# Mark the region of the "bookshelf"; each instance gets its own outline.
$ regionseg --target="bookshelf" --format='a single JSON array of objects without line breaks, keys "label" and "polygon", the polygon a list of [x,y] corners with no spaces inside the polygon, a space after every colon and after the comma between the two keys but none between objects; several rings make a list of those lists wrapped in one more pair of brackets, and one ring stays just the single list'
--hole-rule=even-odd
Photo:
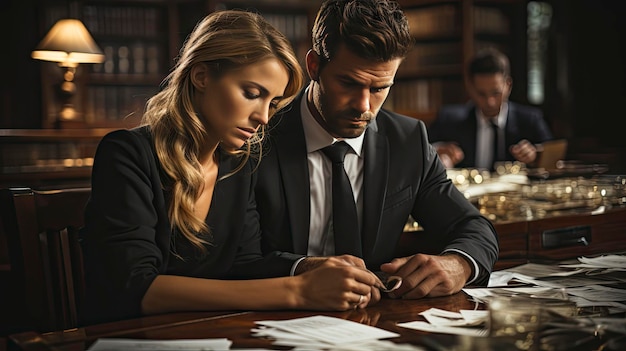
[{"label": "bookshelf", "polygon": [[[105,61],[100,64],[82,65],[78,67],[76,78],[78,88],[74,103],[81,117],[77,127],[90,128],[127,128],[137,125],[141,118],[146,100],[159,91],[159,86],[170,70],[186,36],[200,18],[207,13],[208,6],[206,1],[196,0],[88,0],[74,3],[68,7],[65,1],[51,1],[42,8],[42,33],[46,31],[59,19],[70,16],[81,19],[105,54]],[[59,81],[60,73],[55,64],[44,63],[42,68],[43,128],[52,128],[59,107],[55,97],[55,83]]]},{"label": "bookshelf", "polygon": [[102,137],[114,129],[100,128],[84,129],[0,129],[0,188],[25,186],[40,189],[60,187],[90,187],[91,168],[98,143]]},{"label": "bookshelf", "polygon": [[[385,107],[400,113],[422,119],[427,124],[432,123],[440,106],[444,104],[463,103],[468,99],[464,83],[464,70],[465,64],[475,51],[485,46],[495,46],[511,57],[512,73],[515,81],[525,82],[525,54],[523,45],[515,45],[525,39],[525,23],[526,19],[525,0],[398,0],[409,21],[411,32],[415,39],[415,45],[399,68],[394,87],[385,103]],[[520,82],[520,89],[525,85]]]},{"label": "bookshelf", "polygon": [[241,9],[255,12],[260,14],[289,39],[301,65],[305,68],[305,57],[307,52],[311,47],[311,29],[316,13],[323,0],[309,0],[305,1],[297,0],[260,0],[256,1],[246,0],[213,0],[210,7],[213,11],[217,10],[232,9]]},{"label": "bookshelf", "polygon": [[[310,25],[321,1],[317,0],[304,2],[291,0],[279,1],[268,0],[256,1],[226,0],[101,0],[68,1],[73,5],[67,6],[67,1],[51,0],[42,10],[41,32],[45,33],[57,20],[69,16],[81,19],[105,54],[105,60],[102,64],[80,65],[77,70],[76,79],[78,90],[73,102],[81,116],[81,123],[76,126],[70,125],[60,127],[97,128],[127,128],[136,125],[140,120],[146,100],[155,93],[173,65],[186,36],[192,31],[196,23],[207,14],[213,11],[238,8],[257,12],[261,14],[291,41],[300,61],[304,65],[305,55],[310,45]],[[61,80],[61,73],[55,63],[42,62],[42,86],[43,128],[52,128],[60,107],[55,96],[55,84]]]},{"label": "bookshelf", "polygon": [[167,6],[160,5],[138,6],[134,4],[121,4],[105,5],[97,3],[87,3],[83,8],[83,21],[101,47],[105,55],[105,61],[100,64],[91,65],[86,84],[87,88],[86,105],[84,118],[86,123],[92,126],[102,127],[111,124],[117,124],[124,120],[132,124],[138,122],[145,100],[158,91],[159,83],[167,73],[169,58],[168,30],[167,25]]},{"label": "bookshelf", "polygon": [[93,158],[99,139],[111,130],[136,126],[140,121],[146,100],[160,89],[160,84],[169,72],[187,36],[204,16],[213,11],[238,8],[259,12],[288,37],[303,65],[306,52],[310,46],[310,26],[321,1],[273,0],[250,1],[224,0],[51,0],[38,8],[36,41],[41,39],[57,20],[69,17],[81,19],[105,54],[105,60],[102,64],[78,65],[75,79],[78,89],[73,102],[81,118],[81,122],[55,126],[56,115],[60,109],[55,94],[56,85],[62,80],[62,72],[56,64],[43,61],[35,63],[41,70],[41,122],[36,129],[0,129],[0,186],[26,186],[41,189],[46,188],[84,186],[89,184]]}]

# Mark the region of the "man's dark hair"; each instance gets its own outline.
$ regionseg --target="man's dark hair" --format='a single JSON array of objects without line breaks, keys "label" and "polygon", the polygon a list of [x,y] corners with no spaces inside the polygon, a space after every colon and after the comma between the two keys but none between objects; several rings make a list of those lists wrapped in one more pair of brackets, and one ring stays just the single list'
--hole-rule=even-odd
[{"label": "man's dark hair", "polygon": [[321,59],[321,65],[332,59],[340,45],[345,45],[352,53],[369,60],[384,62],[399,58],[404,58],[413,45],[413,39],[410,33],[407,18],[395,1],[381,0],[328,0],[322,4],[316,18],[312,31],[312,41],[313,49]]},{"label": "man's dark hair", "polygon": [[505,77],[510,77],[510,66],[508,57],[500,51],[492,47],[488,47],[477,52],[468,65],[468,72],[469,78],[473,78],[476,74],[496,74],[501,73]]}]

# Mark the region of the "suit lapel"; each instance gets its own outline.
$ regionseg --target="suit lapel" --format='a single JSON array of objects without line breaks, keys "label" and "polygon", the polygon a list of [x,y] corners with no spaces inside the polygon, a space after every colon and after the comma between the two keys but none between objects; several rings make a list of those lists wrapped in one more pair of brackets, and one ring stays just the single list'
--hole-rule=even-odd
[{"label": "suit lapel", "polygon": [[376,120],[367,128],[364,140],[365,159],[364,164],[363,195],[363,214],[362,233],[363,257],[366,261],[373,251],[379,233],[384,202],[387,190],[389,159],[389,153],[387,140],[383,135],[378,133]]},{"label": "suit lapel", "polygon": [[477,135],[478,127],[476,111],[476,107],[472,106],[469,111],[469,116],[467,120],[467,127],[470,132],[465,134],[467,137],[467,143],[472,146],[467,150],[464,151],[466,152],[465,159],[472,161],[470,163],[475,165],[477,160],[476,159],[478,145],[477,144]]},{"label": "suit lapel", "polygon": [[308,242],[310,202],[309,178],[305,139],[300,113],[300,104],[303,94],[291,104],[291,110],[282,116],[274,131],[270,130],[270,135],[275,132],[275,144],[281,176],[283,181],[287,209],[289,213],[291,231],[293,235],[293,241],[294,253],[307,254]]},{"label": "suit lapel", "polygon": [[[509,101],[508,104],[507,117],[505,127],[505,145],[510,145],[513,141],[512,135],[519,135],[518,125],[516,120],[517,116],[515,105]],[[508,146],[506,152],[509,156]]]}]

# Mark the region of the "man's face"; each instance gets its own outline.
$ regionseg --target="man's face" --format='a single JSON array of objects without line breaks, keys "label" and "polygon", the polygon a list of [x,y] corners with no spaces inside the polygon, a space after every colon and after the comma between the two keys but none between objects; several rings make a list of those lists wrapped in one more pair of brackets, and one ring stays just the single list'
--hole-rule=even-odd
[{"label": "man's face", "polygon": [[314,116],[320,125],[332,135],[337,138],[352,138],[360,136],[365,130],[369,123],[374,119],[388,95],[401,59],[395,59],[385,62],[370,61],[357,56],[342,46],[332,60],[328,62],[320,69],[320,58],[311,50],[307,55],[307,70],[311,79],[313,80],[308,97],[308,102]]},{"label": "man's face", "polygon": [[475,74],[472,79],[471,77],[469,90],[471,98],[486,117],[491,118],[496,116],[499,114],[502,104],[507,101],[511,90],[511,80],[500,73],[494,74]]}]

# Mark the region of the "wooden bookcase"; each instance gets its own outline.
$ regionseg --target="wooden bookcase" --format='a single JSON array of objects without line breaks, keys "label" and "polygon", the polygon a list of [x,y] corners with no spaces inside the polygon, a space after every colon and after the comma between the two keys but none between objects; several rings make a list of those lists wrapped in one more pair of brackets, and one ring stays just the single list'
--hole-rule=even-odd
[{"label": "wooden bookcase", "polygon": [[516,0],[400,0],[399,2],[408,18],[411,31],[415,39],[415,46],[401,65],[396,76],[396,82],[385,104],[386,108],[424,120],[428,124],[432,122],[440,106],[444,104],[463,103],[468,99],[464,83],[464,68],[466,63],[476,50],[488,46],[495,46],[511,57],[512,74],[523,90],[525,78],[525,49],[519,43],[525,41],[526,1]]},{"label": "wooden bookcase", "polygon": [[256,1],[248,0],[212,0],[210,6],[211,10],[236,9],[241,9],[255,12],[260,14],[287,37],[291,43],[303,68],[305,67],[305,57],[307,52],[311,47],[311,29],[316,14],[323,0],[309,0],[305,1],[297,0],[260,0]]},{"label": "wooden bookcase", "polygon": [[170,71],[186,38],[200,19],[212,11],[238,8],[257,12],[263,15],[289,38],[303,65],[306,52],[310,46],[310,26],[321,1],[267,0],[257,1],[223,0],[86,0],[80,1],[50,0],[38,9],[40,33],[37,40],[41,39],[58,19],[69,17],[81,19],[107,57],[102,64],[79,64],[75,79],[78,89],[73,101],[80,118],[80,122],[55,126],[55,120],[60,108],[55,90],[62,79],[62,72],[55,62],[36,61],[41,69],[42,129],[0,129],[0,186],[26,186],[40,189],[56,187],[84,186],[89,184],[92,158],[100,138],[110,130],[135,127],[141,119],[146,100],[160,89],[160,84]]},{"label": "wooden bookcase", "polygon": [[105,134],[113,130],[108,128],[92,128],[88,129],[0,129],[0,188],[15,187],[23,186],[38,189],[65,187],[90,187],[91,168],[98,143]]},{"label": "wooden bookcase", "polygon": [[[88,128],[125,128],[134,126],[140,121],[146,100],[158,91],[161,83],[170,70],[186,36],[201,17],[208,13],[208,2],[200,0],[91,0],[77,2],[68,7],[66,2],[54,0],[41,7],[43,34],[58,20],[69,16],[81,19],[105,55],[105,61],[100,64],[87,64],[79,65],[75,79],[78,87],[74,102],[81,122],[68,126]],[[55,63],[42,62],[42,99],[43,119],[42,128],[53,128],[59,108],[55,95],[61,72]]]},{"label": "wooden bookcase", "polygon": [[[65,1],[54,0],[42,7],[42,34],[46,32],[57,20],[70,16],[81,19],[105,54],[105,61],[100,64],[89,64],[79,65],[75,79],[78,87],[74,103],[81,118],[78,127],[91,128],[125,128],[134,126],[139,122],[147,99],[159,91],[160,85],[172,67],[185,39],[199,20],[212,11],[237,8],[259,12],[288,37],[303,65],[306,52],[310,46],[310,24],[321,1],[251,1],[229,0],[222,1],[210,0],[84,0],[68,8]],[[60,107],[55,96],[56,86],[61,80],[61,71],[54,63],[42,62],[43,128],[53,128]]]}]

